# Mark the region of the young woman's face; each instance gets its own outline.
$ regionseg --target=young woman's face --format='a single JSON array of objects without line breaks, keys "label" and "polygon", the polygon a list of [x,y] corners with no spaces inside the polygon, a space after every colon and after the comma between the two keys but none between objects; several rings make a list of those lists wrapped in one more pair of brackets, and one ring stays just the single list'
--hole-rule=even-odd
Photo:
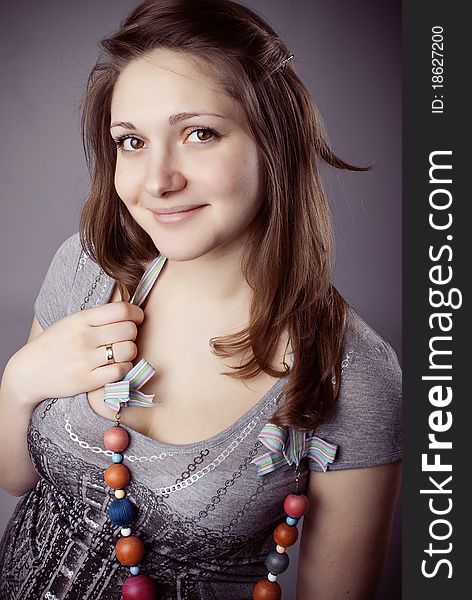
[{"label": "young woman's face", "polygon": [[[213,79],[201,74],[184,55],[169,50],[159,49],[130,63],[120,74],[113,93],[111,111],[111,134],[118,144],[115,183],[116,190],[134,219],[150,236],[157,248],[167,257],[174,260],[190,260],[206,255],[217,256],[241,247],[245,241],[249,227],[262,205],[257,147],[249,132],[243,108],[219,89]],[[198,207],[193,210],[181,212],[184,207]]]}]

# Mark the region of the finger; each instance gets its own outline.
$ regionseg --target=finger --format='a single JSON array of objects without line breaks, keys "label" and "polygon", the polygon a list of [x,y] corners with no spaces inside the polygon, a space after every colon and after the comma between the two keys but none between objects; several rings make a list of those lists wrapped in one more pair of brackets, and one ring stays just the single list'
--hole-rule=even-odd
[{"label": "finger", "polygon": [[95,369],[91,372],[91,390],[103,387],[108,383],[113,383],[122,380],[129,371],[133,368],[133,364],[130,362],[123,362],[121,363],[117,363],[110,365],[102,366]]},{"label": "finger", "polygon": [[102,326],[112,323],[116,323],[124,321],[132,321],[139,325],[144,319],[144,312],[139,306],[123,301],[119,301],[110,303],[90,309],[85,310],[81,314],[85,315],[86,322],[92,326]]},{"label": "finger", "polygon": [[[137,348],[133,341],[121,341],[123,342],[118,342],[111,345],[113,354],[114,362],[117,363],[129,362],[135,359],[137,355]],[[91,369],[95,369],[101,366],[107,366],[107,353],[106,346],[100,346],[91,353]]]},{"label": "finger", "polygon": [[95,348],[123,341],[133,341],[137,338],[138,327],[134,321],[125,321],[118,323],[113,323],[101,326],[96,326],[89,329],[93,342]]}]

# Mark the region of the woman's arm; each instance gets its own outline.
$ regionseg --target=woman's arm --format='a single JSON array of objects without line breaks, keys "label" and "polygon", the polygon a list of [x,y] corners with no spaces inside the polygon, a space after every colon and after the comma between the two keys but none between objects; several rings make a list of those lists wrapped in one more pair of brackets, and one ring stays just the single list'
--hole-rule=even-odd
[{"label": "woman's arm", "polygon": [[304,518],[298,568],[297,600],[338,600],[345,598],[352,600],[370,600],[374,598],[381,578],[387,554],[394,511],[401,483],[401,462],[392,463],[368,468],[322,472],[310,471],[307,495],[310,501],[310,507]]},{"label": "woman's arm", "polygon": [[[31,460],[27,445],[27,432],[29,423],[35,404],[27,400],[19,390],[19,383],[22,375],[10,377],[10,373],[12,357],[5,368],[0,385],[0,434],[3,444],[3,450],[0,454],[0,487],[10,494],[18,497],[33,489],[39,478]],[[28,343],[43,332],[42,327],[34,316]]]}]

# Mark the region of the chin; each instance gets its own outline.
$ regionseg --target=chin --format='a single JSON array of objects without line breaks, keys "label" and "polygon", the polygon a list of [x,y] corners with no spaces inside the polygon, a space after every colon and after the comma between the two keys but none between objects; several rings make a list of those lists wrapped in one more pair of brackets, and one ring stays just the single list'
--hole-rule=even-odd
[{"label": "chin", "polygon": [[167,243],[161,239],[162,240],[153,239],[154,244],[159,251],[170,260],[178,262],[183,262],[197,259],[208,254],[215,249],[215,246],[204,244],[192,244],[188,242],[180,244],[176,243]]}]

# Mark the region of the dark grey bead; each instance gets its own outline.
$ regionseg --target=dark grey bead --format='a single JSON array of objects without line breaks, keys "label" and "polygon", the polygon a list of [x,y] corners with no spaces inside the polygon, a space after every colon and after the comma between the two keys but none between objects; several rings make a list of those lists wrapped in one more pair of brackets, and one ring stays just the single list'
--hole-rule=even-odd
[{"label": "dark grey bead", "polygon": [[269,572],[277,575],[284,572],[288,568],[289,564],[289,558],[287,553],[280,554],[276,550],[272,550],[268,555],[266,559],[265,564]]}]

